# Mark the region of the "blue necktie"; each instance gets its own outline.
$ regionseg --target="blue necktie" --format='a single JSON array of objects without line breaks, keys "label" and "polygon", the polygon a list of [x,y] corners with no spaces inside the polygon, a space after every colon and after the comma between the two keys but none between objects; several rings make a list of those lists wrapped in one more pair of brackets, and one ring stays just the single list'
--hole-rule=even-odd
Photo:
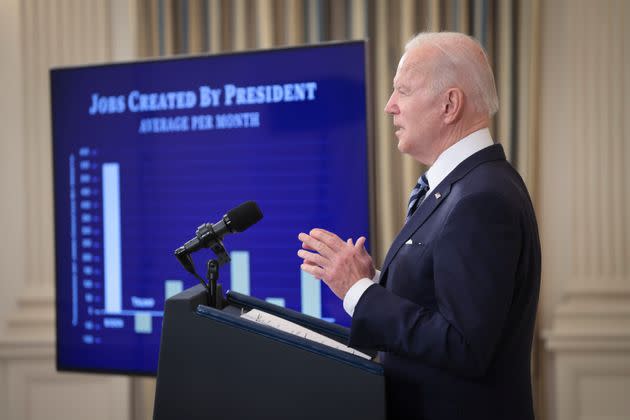
[{"label": "blue necktie", "polygon": [[418,205],[429,189],[428,181],[424,173],[418,180],[417,184],[411,192],[409,200],[407,212],[406,221],[412,216]]}]

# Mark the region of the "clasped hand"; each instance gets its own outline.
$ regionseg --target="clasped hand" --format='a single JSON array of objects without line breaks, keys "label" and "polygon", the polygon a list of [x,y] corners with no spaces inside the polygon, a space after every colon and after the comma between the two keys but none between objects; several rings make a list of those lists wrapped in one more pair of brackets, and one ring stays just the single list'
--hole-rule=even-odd
[{"label": "clasped hand", "polygon": [[361,236],[354,244],[351,238],[345,242],[335,234],[322,229],[312,229],[309,234],[301,233],[297,236],[302,243],[302,249],[298,251],[298,256],[303,259],[301,269],[317,278],[322,279],[339,298],[343,300],[349,288],[362,278],[372,279],[376,273],[371,256],[367,252],[364,246],[366,238]]}]

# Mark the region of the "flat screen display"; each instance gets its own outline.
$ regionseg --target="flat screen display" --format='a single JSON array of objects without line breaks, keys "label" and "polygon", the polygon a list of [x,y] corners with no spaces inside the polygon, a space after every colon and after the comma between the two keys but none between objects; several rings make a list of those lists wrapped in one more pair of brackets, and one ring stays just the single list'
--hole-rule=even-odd
[{"label": "flat screen display", "polygon": [[[199,224],[217,222],[231,209],[250,199],[257,203],[265,217],[243,233],[225,235],[223,242],[232,260],[218,271],[223,290],[233,290],[342,325],[350,325],[341,303],[325,285],[300,270],[298,234],[319,226],[335,232],[345,239],[369,234],[368,134],[366,120],[366,69],[364,41],[314,46],[58,69],[50,71],[53,136],[56,276],[57,367],[61,370],[122,373],[149,375],[156,374],[165,299],[199,283],[174,257],[174,250],[193,237]],[[206,262],[215,255],[204,248],[192,255],[198,272],[205,277]]]}]

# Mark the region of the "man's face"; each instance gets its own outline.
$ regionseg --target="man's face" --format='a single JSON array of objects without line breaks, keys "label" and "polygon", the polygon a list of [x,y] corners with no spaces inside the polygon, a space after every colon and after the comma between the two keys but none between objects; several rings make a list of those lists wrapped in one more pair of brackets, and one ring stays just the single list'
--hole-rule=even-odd
[{"label": "man's face", "polygon": [[431,60],[430,51],[425,47],[420,47],[405,53],[401,59],[393,83],[394,89],[384,111],[393,116],[393,123],[396,129],[395,134],[398,139],[398,147],[399,151],[410,155],[420,162],[429,165],[433,163],[433,147],[438,140],[441,126],[439,96],[430,92],[429,85],[431,76],[426,69],[431,66],[425,66],[423,60]]}]

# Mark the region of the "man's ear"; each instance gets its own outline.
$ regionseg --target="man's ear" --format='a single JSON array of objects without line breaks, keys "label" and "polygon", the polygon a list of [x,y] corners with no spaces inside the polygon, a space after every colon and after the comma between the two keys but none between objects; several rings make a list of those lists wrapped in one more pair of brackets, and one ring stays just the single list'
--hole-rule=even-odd
[{"label": "man's ear", "polygon": [[458,121],[461,117],[463,113],[464,99],[464,95],[461,89],[457,88],[450,88],[445,92],[443,97],[442,112],[443,117],[446,124],[451,124]]}]

